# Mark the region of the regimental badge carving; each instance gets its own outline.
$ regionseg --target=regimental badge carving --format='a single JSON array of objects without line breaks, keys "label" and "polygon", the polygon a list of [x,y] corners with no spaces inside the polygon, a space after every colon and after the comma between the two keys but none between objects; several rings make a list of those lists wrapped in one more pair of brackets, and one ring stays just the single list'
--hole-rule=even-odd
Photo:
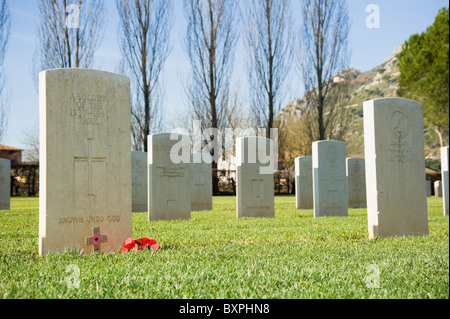
[{"label": "regimental badge carving", "polygon": [[405,140],[408,136],[410,132],[410,121],[407,115],[400,111],[394,111],[390,117],[390,133],[394,140],[390,145],[389,152],[389,161],[392,161],[400,163],[412,161],[412,152],[411,147],[407,141]]},{"label": "regimental badge carving", "polygon": [[410,128],[410,124],[407,115],[400,111],[395,111],[392,115],[390,121],[390,129],[392,134],[395,139],[404,139],[409,133]]},{"label": "regimental badge carving", "polygon": [[327,149],[326,158],[329,163],[335,163],[337,160],[339,156],[339,155],[337,151],[335,146],[333,145],[329,145]]}]

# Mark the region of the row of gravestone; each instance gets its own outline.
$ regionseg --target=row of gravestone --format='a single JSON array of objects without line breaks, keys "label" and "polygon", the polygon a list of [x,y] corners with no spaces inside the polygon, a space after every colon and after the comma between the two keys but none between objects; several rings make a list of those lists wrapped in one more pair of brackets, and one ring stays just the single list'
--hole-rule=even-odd
[{"label": "row of gravestone", "polygon": [[[212,177],[211,164],[206,163],[201,160],[201,154],[191,154],[190,168],[189,187],[186,187],[187,191],[190,192],[190,199],[191,211],[212,210]],[[148,205],[148,162],[147,153],[135,151],[131,152],[132,168],[132,212],[148,212]],[[177,185],[170,187],[170,181],[167,188],[162,190],[169,195],[168,199],[170,202],[170,196],[177,192]],[[160,188],[165,187],[166,183],[161,183]],[[150,140],[156,137],[151,135]],[[181,195],[186,195],[184,191]],[[173,176],[174,179],[179,176]],[[163,136],[159,135],[160,139]],[[157,184],[161,182],[160,180]]]},{"label": "row of gravestone", "polygon": [[[174,181],[178,176],[164,178],[158,177],[156,184],[163,193],[167,178],[173,184],[161,196],[150,194],[150,196],[157,198],[165,198],[170,203],[180,202],[179,197],[187,197],[187,193],[181,190],[187,189],[190,194],[190,202],[191,206],[190,211],[184,203],[184,208],[175,209],[167,207],[157,217],[150,208],[152,219],[176,219],[180,218],[189,219],[191,211],[212,210],[212,180],[211,165],[203,161],[201,154],[191,154],[190,169],[190,181],[184,181],[184,185]],[[356,158],[346,158],[346,177],[340,176],[336,189],[336,199],[346,194],[337,192],[347,187],[349,209],[366,207],[366,193],[365,182],[364,159]],[[141,152],[132,152],[132,212],[141,212],[148,211],[148,189],[147,184],[153,180],[148,180],[147,161],[147,153]],[[312,157],[300,157],[295,159],[296,209],[313,209],[313,184]],[[257,203],[271,195],[270,183],[262,181],[263,174],[259,174],[252,177],[249,184],[243,189],[250,189],[251,193],[242,195],[249,203],[253,200]],[[259,214],[265,217],[273,216],[273,204],[269,204],[266,216],[259,208],[255,212],[255,216]],[[343,201],[339,200],[331,205],[334,206],[338,205],[341,211],[337,215],[347,215],[347,209],[343,205]],[[159,139],[169,140],[169,134],[150,136],[150,140]],[[328,209],[330,205],[328,205],[324,215],[333,215],[333,210]],[[182,211],[184,212],[170,217],[171,212]],[[263,185],[267,185],[267,193],[263,195]],[[336,180],[333,174],[328,174],[335,184]],[[325,141],[329,144],[336,143],[332,141]],[[161,162],[166,164],[168,158]],[[170,196],[174,196],[177,200],[171,199]],[[336,144],[342,147],[342,142]],[[328,184],[332,189],[333,183]],[[330,199],[336,200],[333,195]],[[153,155],[153,149],[149,149]],[[163,205],[157,204],[158,208]],[[158,166],[163,167],[163,163]],[[247,213],[243,216],[251,215]],[[190,183],[189,187],[185,186]]]},{"label": "row of gravestone", "polygon": [[[442,185],[443,185],[441,180],[436,180],[433,185],[434,189],[434,193],[435,197],[441,197],[443,196],[442,189],[443,189]],[[425,181],[428,183],[426,184],[427,190],[427,197],[430,197],[431,195],[431,189],[432,185],[430,180]]]},{"label": "row of gravestone", "polygon": [[[130,83],[127,77],[107,72],[83,69],[55,69],[39,73],[40,142],[39,255],[77,248],[83,252],[118,251],[125,240],[132,236],[132,185],[131,170]],[[428,234],[428,228],[424,168],[424,149],[422,105],[411,100],[389,98],[364,102],[365,170],[369,237]],[[148,170],[148,186],[149,220],[188,218],[192,209],[190,191],[192,186],[190,159],[186,163],[174,161],[178,140],[171,140],[167,133],[149,135],[147,160]],[[245,137],[237,140],[237,217],[274,217],[273,173],[261,170],[267,167],[258,159],[260,148],[272,149],[271,140],[259,137]],[[345,160],[345,143],[333,141],[321,141],[313,143],[312,166],[315,216],[346,215],[348,206]],[[448,215],[448,147],[442,156],[447,162],[442,166],[444,177],[444,209]],[[181,145],[178,150],[189,149],[189,145]]]},{"label": "row of gravestone", "polygon": [[[338,184],[340,190],[344,191],[347,186],[347,204],[348,208],[366,208],[365,166],[364,159],[360,158],[345,158],[346,176],[340,173],[339,180],[340,184]],[[319,205],[314,206],[313,175],[312,165],[313,159],[311,156],[305,156],[295,158],[295,173],[296,209],[313,209]],[[342,206],[342,213],[339,215],[346,215],[346,208],[342,205],[344,201],[340,200],[338,205]],[[319,185],[319,173],[316,169],[316,175],[315,185]],[[330,183],[328,191],[336,192],[333,189],[334,184]],[[336,164],[342,166],[341,159]],[[340,196],[345,196],[345,192],[341,192]],[[331,173],[329,178],[334,178]],[[344,182],[347,185],[344,187]]]}]

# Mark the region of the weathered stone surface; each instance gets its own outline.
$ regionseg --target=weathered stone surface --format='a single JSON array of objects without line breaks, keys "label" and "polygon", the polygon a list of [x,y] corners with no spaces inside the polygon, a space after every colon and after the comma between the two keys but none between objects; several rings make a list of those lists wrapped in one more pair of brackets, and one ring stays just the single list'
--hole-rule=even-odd
[{"label": "weathered stone surface", "polygon": [[275,216],[274,205],[274,181],[273,168],[269,168],[270,163],[267,162],[265,158],[262,158],[261,153],[269,157],[273,157],[273,144],[272,140],[261,137],[243,137],[237,139],[236,147],[237,159],[237,218],[246,217],[265,217],[272,218]]},{"label": "weathered stone surface", "polygon": [[134,151],[131,152],[132,166],[132,212],[148,212],[148,204],[147,202],[148,196],[147,179],[148,181],[147,160],[147,152],[140,152]]},{"label": "weathered stone surface", "polygon": [[425,174],[423,122],[423,113],[422,104],[410,100],[398,98],[385,98],[364,102],[364,132],[368,217],[369,238],[380,237],[415,235],[423,235],[428,234],[428,222]]},{"label": "weathered stone surface", "polygon": [[434,187],[435,197],[437,197],[441,198],[442,196],[442,182],[439,180],[434,182]]},{"label": "weathered stone surface", "polygon": [[348,216],[348,203],[347,186],[345,161],[346,157],[346,147],[345,143],[337,141],[317,141],[312,143],[313,180],[314,202],[314,217],[333,216]]},{"label": "weathered stone surface", "polygon": [[441,168],[442,188],[443,198],[444,216],[448,216],[449,214],[449,147],[447,146],[440,149],[441,157]]},{"label": "weathered stone surface", "polygon": [[202,158],[202,153],[196,154],[191,154],[191,188],[190,186],[191,193],[191,210],[194,211],[212,210],[213,206],[212,187],[212,167],[211,163],[206,163]]},{"label": "weathered stone surface", "polygon": [[430,197],[432,195],[431,182],[430,180],[426,180],[426,191],[427,197]]},{"label": "weathered stone surface", "polygon": [[307,156],[303,157],[299,157],[295,158],[295,171],[296,209],[313,209],[313,200],[312,165],[312,157]]},{"label": "weathered stone surface", "polygon": [[0,159],[0,210],[8,210],[10,209],[10,205],[11,177],[11,161],[7,159]]},{"label": "weathered stone surface", "polygon": [[346,161],[347,178],[348,200],[348,208],[363,208],[367,207],[366,198],[365,168],[365,160],[361,158],[347,158]]},{"label": "weathered stone surface", "polygon": [[[191,218],[191,204],[190,189],[191,185],[190,176],[190,168],[189,137],[181,134],[181,140],[171,139],[171,133],[159,133],[148,136],[148,159],[149,179],[148,183],[149,221],[168,220],[186,220]],[[187,161],[174,162],[171,157],[178,153],[180,142],[184,148],[188,150]]]},{"label": "weathered stone surface", "polygon": [[61,252],[67,249],[79,249],[86,253],[105,251],[118,251],[126,239],[131,236],[131,202],[130,109],[130,83],[128,78],[114,73],[88,69],[55,69],[41,72],[39,76],[40,134],[40,190],[39,213],[39,255]]}]

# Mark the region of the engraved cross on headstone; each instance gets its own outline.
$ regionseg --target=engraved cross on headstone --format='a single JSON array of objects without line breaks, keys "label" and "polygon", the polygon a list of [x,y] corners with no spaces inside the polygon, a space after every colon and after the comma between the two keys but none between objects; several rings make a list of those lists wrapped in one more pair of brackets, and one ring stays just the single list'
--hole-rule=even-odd
[{"label": "engraved cross on headstone", "polygon": [[263,195],[264,180],[262,179],[252,179],[252,191],[254,196],[256,195],[257,198],[262,197]]},{"label": "engraved cross on headstone", "polygon": [[197,176],[196,179],[195,186],[197,186],[199,188],[206,185],[204,184],[206,183],[204,183],[202,178],[199,176]]},{"label": "engraved cross on headstone", "polygon": [[87,138],[88,142],[88,152],[87,156],[74,156],[74,162],[87,162],[88,164],[88,192],[87,196],[90,196],[95,197],[95,195],[93,189],[93,163],[96,162],[102,162],[106,163],[106,157],[94,157],[93,155],[92,146],[93,138]]},{"label": "engraved cross on headstone", "polygon": [[167,209],[170,210],[173,204],[175,206],[179,196],[179,184],[178,179],[184,176],[183,170],[187,166],[175,165],[170,165],[167,167],[157,167],[162,169],[161,175],[163,179],[163,184],[162,189],[164,189],[164,196],[166,200],[167,204]]},{"label": "engraved cross on headstone", "polygon": [[86,246],[87,245],[93,245],[93,251],[96,252],[100,251],[100,244],[103,243],[107,242],[107,235],[105,234],[101,235],[100,232],[100,227],[98,226],[92,228],[92,236],[85,237]]}]

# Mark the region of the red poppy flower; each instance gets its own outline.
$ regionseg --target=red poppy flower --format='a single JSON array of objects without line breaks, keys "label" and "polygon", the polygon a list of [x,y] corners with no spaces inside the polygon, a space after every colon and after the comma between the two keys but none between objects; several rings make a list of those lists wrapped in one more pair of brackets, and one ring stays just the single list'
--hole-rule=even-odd
[{"label": "red poppy flower", "polygon": [[137,251],[137,247],[132,238],[128,238],[124,243],[123,247],[121,248],[121,252],[124,253],[128,252],[130,249],[134,249],[132,250]]},{"label": "red poppy flower", "polygon": [[102,241],[102,235],[100,234],[95,234],[95,235],[91,237],[91,241],[94,246],[99,245]]},{"label": "red poppy flower", "polygon": [[141,239],[137,239],[134,241],[139,247],[139,249],[144,250],[146,246],[150,250],[154,250],[156,251],[161,249],[159,245],[154,239],[148,238],[139,238]]},{"label": "red poppy flower", "polygon": [[121,252],[124,253],[128,252],[131,248],[132,249],[136,252],[139,248],[139,250],[144,250],[146,246],[149,250],[161,250],[161,248],[157,242],[153,239],[149,238],[141,238],[134,240],[132,238],[128,238],[125,242],[123,247],[121,248]]}]

